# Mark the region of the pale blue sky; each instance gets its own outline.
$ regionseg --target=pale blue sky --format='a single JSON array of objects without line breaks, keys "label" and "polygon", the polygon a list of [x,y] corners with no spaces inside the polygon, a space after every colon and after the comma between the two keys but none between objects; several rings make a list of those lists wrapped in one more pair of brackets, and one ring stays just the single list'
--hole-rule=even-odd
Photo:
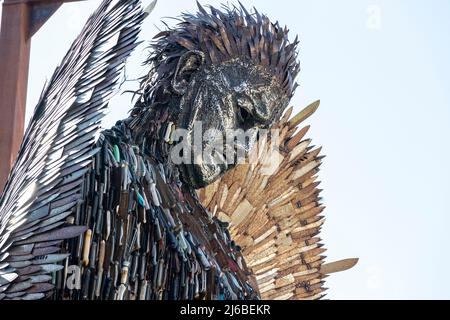
[{"label": "pale blue sky", "polygon": [[[339,299],[355,298],[368,299],[413,299],[450,298],[446,289],[450,284],[450,276],[445,272],[450,262],[448,250],[450,243],[449,225],[450,191],[450,92],[450,2],[443,0],[424,1],[400,0],[296,0],[241,0],[248,7],[253,6],[289,27],[293,35],[298,34],[301,42],[299,55],[302,65],[299,81],[300,85],[292,102],[297,110],[320,97],[322,104],[316,114],[308,121],[312,126],[309,135],[316,145],[323,145],[323,153],[327,155],[320,174],[327,219],[322,235],[327,248],[328,261],[349,257],[360,257],[360,263],[352,270],[330,276],[327,280],[328,298]],[[91,0],[64,5],[33,39],[29,84],[28,111],[33,109],[45,80],[49,77],[88,17],[100,1]],[[182,11],[196,11],[195,0],[161,0],[143,26],[142,39],[149,41],[156,32],[156,26],[163,28],[159,18],[178,15]],[[125,116],[131,104],[129,95],[117,96],[113,100],[105,127]],[[139,66],[147,54],[145,44],[138,47],[127,67],[128,77],[133,78],[143,75],[146,69]],[[202,4],[218,5],[221,1],[200,0]],[[126,83],[126,88],[136,89],[136,83]]]}]

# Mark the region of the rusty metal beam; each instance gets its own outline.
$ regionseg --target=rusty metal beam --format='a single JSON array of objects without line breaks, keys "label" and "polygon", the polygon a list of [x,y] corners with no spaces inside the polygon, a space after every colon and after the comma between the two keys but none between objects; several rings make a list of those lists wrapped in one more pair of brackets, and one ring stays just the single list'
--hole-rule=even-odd
[{"label": "rusty metal beam", "polygon": [[2,20],[0,36],[0,109],[1,114],[0,121],[0,188],[3,189],[6,180],[19,148],[23,136],[29,62],[30,50],[29,25],[30,8],[27,3],[20,3],[10,4],[4,1],[2,12]]},{"label": "rusty metal beam", "polygon": [[0,149],[0,189],[2,191],[13,163],[15,159],[23,137],[29,64],[31,37],[64,2],[72,2],[81,0],[4,0],[3,4],[0,37]]},{"label": "rusty metal beam", "polygon": [[56,11],[63,3],[68,2],[72,2],[87,1],[85,0],[4,0],[4,5],[28,4],[30,7],[29,15],[30,13],[29,30],[30,28],[29,36],[32,37],[42,26]]},{"label": "rusty metal beam", "polygon": [[40,3],[31,5],[30,16],[30,25],[29,29],[30,37],[32,37],[45,23],[57,10],[62,4],[61,2],[56,2],[52,3]]},{"label": "rusty metal beam", "polygon": [[32,4],[47,3],[51,3],[72,2],[87,1],[85,0],[4,0],[4,4],[14,4],[23,3]]}]

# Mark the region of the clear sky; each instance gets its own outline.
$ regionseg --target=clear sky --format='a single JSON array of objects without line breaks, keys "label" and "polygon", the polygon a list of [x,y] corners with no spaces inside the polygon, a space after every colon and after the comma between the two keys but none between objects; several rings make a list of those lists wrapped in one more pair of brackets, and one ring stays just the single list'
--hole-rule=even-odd
[{"label": "clear sky", "polygon": [[[320,174],[327,219],[322,235],[327,248],[328,261],[349,257],[360,257],[360,263],[350,271],[333,275],[327,279],[328,297],[334,299],[449,299],[450,278],[446,271],[449,264],[450,228],[450,92],[450,2],[446,0],[421,1],[417,0],[289,0],[241,0],[248,7],[253,6],[289,27],[293,36],[298,33],[301,42],[299,55],[302,67],[299,79],[300,85],[291,103],[298,110],[320,97],[322,106],[308,122],[312,125],[309,135],[317,145],[322,145],[326,157]],[[49,77],[88,17],[101,1],[91,0],[85,2],[65,4],[33,39],[27,111],[32,111],[45,81]],[[142,39],[149,41],[163,25],[159,19],[196,9],[195,0],[161,0],[143,26]],[[116,95],[111,104],[111,111],[105,123],[106,128],[125,115],[131,105],[131,95]],[[136,50],[127,67],[127,78],[135,79],[147,71],[139,65],[148,54],[144,43]],[[200,0],[202,4],[220,5],[218,0]],[[136,89],[137,83],[130,81],[123,88]]]}]

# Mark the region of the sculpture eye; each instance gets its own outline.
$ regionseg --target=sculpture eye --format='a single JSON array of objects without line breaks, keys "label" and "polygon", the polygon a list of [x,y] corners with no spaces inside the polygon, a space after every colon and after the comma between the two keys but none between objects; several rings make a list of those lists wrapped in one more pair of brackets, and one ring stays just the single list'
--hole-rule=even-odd
[{"label": "sculpture eye", "polygon": [[253,108],[253,102],[247,97],[243,96],[239,96],[237,99],[237,114],[238,118],[241,122],[246,124],[249,125],[253,124],[254,120],[254,118],[252,114]]},{"label": "sculpture eye", "polygon": [[240,107],[239,106],[239,111],[238,111],[240,119],[243,121],[241,122],[249,122],[252,118],[251,114],[245,109]]}]

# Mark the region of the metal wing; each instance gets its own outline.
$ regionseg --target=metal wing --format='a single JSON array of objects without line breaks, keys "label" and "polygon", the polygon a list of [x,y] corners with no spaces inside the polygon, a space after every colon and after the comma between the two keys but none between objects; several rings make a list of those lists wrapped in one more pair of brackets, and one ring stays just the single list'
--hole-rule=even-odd
[{"label": "metal wing", "polygon": [[65,259],[66,255],[59,254],[56,246],[61,240],[77,236],[85,231],[85,227],[69,225],[64,221],[79,200],[83,176],[90,164],[92,157],[97,151],[93,146],[100,127],[100,123],[117,83],[126,58],[137,45],[137,38],[142,20],[147,15],[142,10],[140,0],[104,0],[96,11],[90,17],[81,33],[73,44],[42,93],[26,132],[16,160],[0,200],[0,299],[36,299],[43,298],[46,292],[52,288],[50,273],[61,268],[57,263]]},{"label": "metal wing", "polygon": [[255,164],[242,164],[237,166],[218,181],[200,191],[199,195],[202,202],[216,217],[230,223],[230,232],[234,241],[242,247],[242,252],[248,266],[255,273],[262,299],[318,299],[324,296],[323,280],[327,274],[348,269],[356,263],[357,259],[349,259],[323,265],[325,250],[318,235],[325,220],[321,214],[324,209],[319,195],[321,191],[318,187],[317,175],[323,156],[319,155],[321,148],[313,148],[310,139],[303,139],[310,126],[298,130],[297,126],[314,112],[319,107],[319,101],[315,101],[290,120],[291,107],[273,128],[279,129],[278,144],[271,144],[269,139],[256,150],[259,161]]}]

